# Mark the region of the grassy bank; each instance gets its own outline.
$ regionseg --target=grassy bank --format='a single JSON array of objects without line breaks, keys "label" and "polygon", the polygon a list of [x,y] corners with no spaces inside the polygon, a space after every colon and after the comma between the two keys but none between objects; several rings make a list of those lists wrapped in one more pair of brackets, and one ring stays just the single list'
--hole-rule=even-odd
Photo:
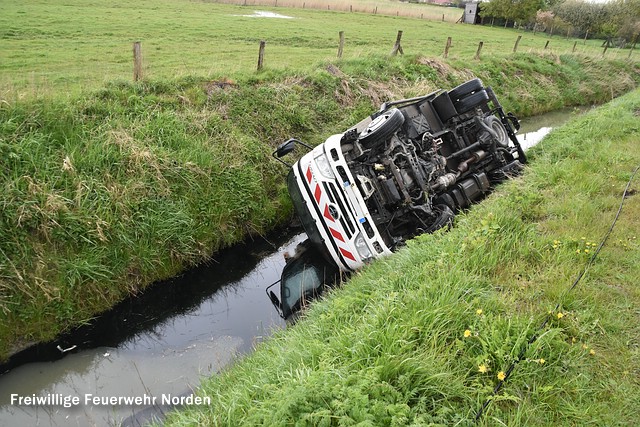
[{"label": "grassy bank", "polygon": [[[640,330],[638,278],[640,274],[640,199],[637,193],[640,176],[635,178],[616,227],[592,267],[573,291],[566,293],[612,224],[630,174],[640,163],[640,91],[635,91],[556,130],[530,153],[530,164],[522,177],[502,185],[491,197],[459,217],[451,231],[421,236],[393,256],[369,266],[321,302],[313,304],[306,319],[259,346],[258,350],[223,374],[204,381],[199,393],[213,398],[213,405],[171,414],[167,426],[198,425],[475,425],[474,416],[486,399],[493,399],[480,420],[479,425],[634,425],[640,417]],[[491,393],[535,332],[540,337],[528,348],[494,398]],[[548,315],[549,323],[538,329]]]},{"label": "grassy bank", "polygon": [[[476,74],[495,89],[509,111],[530,115],[569,105],[599,103],[632,89],[640,77],[634,64],[621,61],[594,62],[580,57],[516,55],[510,67],[498,58],[467,67],[419,57],[404,57],[390,61],[384,56],[325,65],[305,74],[274,72],[246,76],[234,82],[191,78],[174,81],[147,81],[137,84],[114,83],[94,93],[71,100],[35,100],[0,104],[1,207],[0,228],[0,359],[26,343],[51,339],[58,333],[88,320],[126,296],[137,293],[153,281],[166,278],[209,257],[213,253],[254,233],[263,233],[291,219],[291,207],[283,185],[284,169],[270,158],[270,151],[285,138],[296,135],[314,144],[361,119],[386,99],[423,94],[438,87],[451,87]],[[602,80],[604,72],[613,79]]]}]

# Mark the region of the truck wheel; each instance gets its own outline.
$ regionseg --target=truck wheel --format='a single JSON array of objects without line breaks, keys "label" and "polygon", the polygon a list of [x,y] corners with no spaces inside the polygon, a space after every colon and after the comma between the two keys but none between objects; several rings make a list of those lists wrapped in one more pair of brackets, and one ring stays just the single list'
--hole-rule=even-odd
[{"label": "truck wheel", "polygon": [[369,148],[385,141],[393,135],[404,122],[405,119],[403,114],[398,109],[393,108],[376,117],[360,135],[358,139],[359,141],[364,147]]},{"label": "truck wheel", "polygon": [[470,94],[474,93],[483,89],[483,84],[481,80],[477,78],[475,78],[464,83],[460,85],[449,91],[449,95],[451,99],[455,102],[460,100]]},{"label": "truck wheel", "polygon": [[485,122],[495,133],[497,137],[497,144],[502,147],[508,148],[510,139],[506,129],[500,119],[493,115],[486,118]]},{"label": "truck wheel", "polygon": [[460,115],[461,114],[465,113],[476,107],[485,103],[489,100],[489,96],[485,90],[481,90],[465,97],[454,103],[454,105]]}]

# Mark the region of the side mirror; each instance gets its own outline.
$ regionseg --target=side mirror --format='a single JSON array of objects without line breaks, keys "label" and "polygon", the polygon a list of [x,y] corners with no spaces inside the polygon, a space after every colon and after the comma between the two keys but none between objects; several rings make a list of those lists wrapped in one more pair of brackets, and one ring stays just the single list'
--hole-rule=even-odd
[{"label": "side mirror", "polygon": [[279,146],[277,148],[274,154],[277,158],[280,158],[288,154],[293,151],[294,151],[296,143],[296,139],[290,139],[285,142]]},{"label": "side mirror", "polygon": [[292,152],[295,148],[296,144],[300,144],[310,150],[314,148],[297,139],[291,138],[283,143],[279,146],[277,148],[272,154],[274,158],[288,167],[291,167],[291,165],[281,160],[280,158]]}]

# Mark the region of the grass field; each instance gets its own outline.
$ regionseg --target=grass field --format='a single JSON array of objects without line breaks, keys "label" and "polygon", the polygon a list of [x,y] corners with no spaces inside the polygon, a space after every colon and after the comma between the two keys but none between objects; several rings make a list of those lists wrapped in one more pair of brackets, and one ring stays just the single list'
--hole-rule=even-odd
[{"label": "grass field", "polygon": [[[242,6],[183,0],[144,0],[133,2],[122,0],[91,1],[79,0],[4,0],[0,5],[0,100],[8,102],[23,98],[68,96],[99,88],[109,81],[133,79],[132,42],[141,41],[145,76],[157,80],[196,75],[212,79],[255,73],[259,41],[266,40],[265,70],[292,70],[309,71],[337,55],[339,31],[345,31],[344,60],[387,54],[392,50],[398,29],[404,32],[402,46],[406,54],[441,57],[447,37],[453,37],[450,60],[466,63],[472,60],[480,40],[484,42],[483,56],[509,57],[518,34],[523,36],[519,46],[519,52],[541,52],[548,38],[544,35],[486,27],[441,22],[440,13],[462,13],[459,9],[381,1],[353,2],[367,8],[379,6],[381,11],[396,8],[410,12],[423,9],[432,13],[437,10],[436,20],[379,15],[294,8]],[[578,41],[576,53],[599,60],[601,55],[600,40],[590,40],[585,43]],[[550,41],[548,52],[556,54],[571,52],[575,41],[555,36]],[[248,17],[256,10],[265,10],[290,16],[295,19],[281,19]],[[607,57],[625,59],[629,51],[609,50]]]},{"label": "grass field", "polygon": [[[420,236],[395,255],[372,264],[322,301],[312,304],[306,319],[260,345],[255,352],[224,373],[204,380],[198,394],[212,397],[213,405],[187,408],[172,414],[164,426],[293,426],[402,426],[451,425],[464,426],[635,425],[640,417],[640,290],[637,283],[640,276],[640,175],[635,176],[616,227],[604,243],[634,169],[640,165],[640,90],[635,91],[558,129],[532,150],[525,175],[501,186],[492,196],[459,217],[451,231]],[[603,241],[603,249],[573,291],[572,285]],[[477,421],[475,416],[487,400],[489,404]],[[539,337],[530,345],[525,344],[535,335]]]}]

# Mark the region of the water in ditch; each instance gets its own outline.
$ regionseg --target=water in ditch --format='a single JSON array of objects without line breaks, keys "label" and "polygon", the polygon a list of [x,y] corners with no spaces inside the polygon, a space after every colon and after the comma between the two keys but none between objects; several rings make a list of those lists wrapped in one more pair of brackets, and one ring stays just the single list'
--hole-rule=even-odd
[{"label": "water in ditch", "polygon": [[[171,408],[162,399],[177,401],[189,395],[201,378],[220,371],[237,357],[250,351],[257,342],[284,325],[265,293],[265,287],[279,279],[284,263],[283,252],[293,253],[295,246],[305,239],[305,235],[288,232],[238,246],[215,257],[208,263],[172,280],[154,287],[139,298],[126,302],[99,320],[96,329],[79,332],[24,355],[23,359],[36,361],[16,367],[0,377],[0,425],[83,426],[141,425]],[[561,111],[523,120],[518,140],[527,148],[539,142],[549,131],[575,116],[580,110]],[[49,399],[45,405],[24,404],[24,399],[37,396]],[[113,405],[101,399],[122,399],[135,396],[144,400],[133,404],[120,400]]]}]

